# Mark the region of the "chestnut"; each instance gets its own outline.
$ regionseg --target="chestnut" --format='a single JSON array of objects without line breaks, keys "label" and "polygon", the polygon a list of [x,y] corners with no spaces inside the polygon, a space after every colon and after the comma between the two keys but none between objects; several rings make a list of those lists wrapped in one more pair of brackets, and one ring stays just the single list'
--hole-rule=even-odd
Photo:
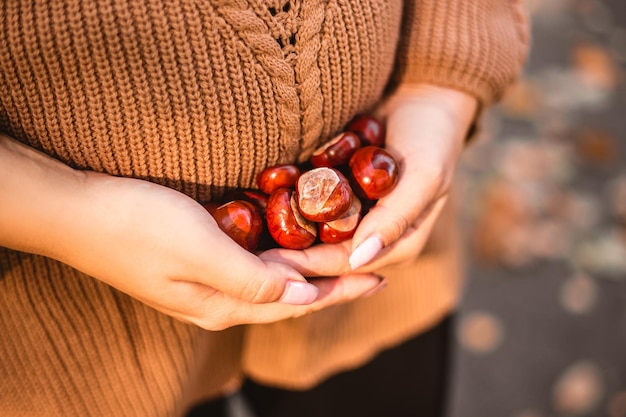
[{"label": "chestnut", "polygon": [[280,165],[276,165],[265,169],[257,176],[257,183],[261,191],[269,195],[278,188],[287,187],[293,187],[300,175],[300,170],[296,165],[290,164],[284,164]]},{"label": "chestnut", "polygon": [[350,159],[349,164],[354,190],[360,196],[372,200],[376,200],[388,194],[394,187],[397,182],[399,169],[397,161],[384,149],[374,146],[367,146],[357,150]]},{"label": "chestnut", "polygon": [[242,189],[244,190],[237,190],[230,193],[226,195],[226,200],[242,200],[247,201],[253,204],[259,208],[262,215],[264,216],[266,210],[268,195],[260,191],[256,190]]},{"label": "chestnut", "polygon": [[352,203],[353,193],[348,181],[344,175],[334,168],[320,167],[304,172],[299,178],[296,185],[297,199],[298,206],[302,215],[309,220],[316,222],[326,222],[335,220],[343,215],[350,207]]},{"label": "chestnut", "polygon": [[263,229],[263,222],[261,214],[259,210],[256,206],[249,202],[241,200],[234,200],[221,205],[214,209],[210,203],[205,206],[215,219],[219,227],[223,231],[242,247],[251,252],[255,250],[259,243]]},{"label": "chestnut", "polygon": [[377,119],[371,116],[363,114],[358,115],[347,125],[345,130],[356,133],[355,134],[360,138],[362,146],[376,146],[381,147],[384,145],[385,131],[383,124]]},{"label": "chestnut", "polygon": [[319,236],[321,241],[325,243],[339,243],[352,237],[361,219],[361,211],[362,205],[360,199],[354,195],[352,204],[349,210],[338,219],[330,222],[320,223],[319,228]]},{"label": "chestnut", "polygon": [[280,246],[290,249],[304,249],[309,247],[315,242],[317,233],[316,225],[303,217],[299,212],[294,191],[288,188],[279,188],[270,195],[268,201],[266,215],[266,221],[269,232],[272,237]]},{"label": "chestnut", "polygon": [[359,137],[354,132],[342,132],[328,142],[316,149],[310,158],[310,161],[313,167],[333,167],[347,163],[354,152],[361,146]]}]

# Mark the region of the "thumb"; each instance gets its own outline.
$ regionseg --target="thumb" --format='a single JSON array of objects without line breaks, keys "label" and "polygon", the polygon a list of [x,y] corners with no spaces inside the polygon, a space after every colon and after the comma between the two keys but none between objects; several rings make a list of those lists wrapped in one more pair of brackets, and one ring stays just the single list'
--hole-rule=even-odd
[{"label": "thumb", "polygon": [[380,200],[376,204],[361,221],[352,239],[352,252],[349,258],[350,270],[355,270],[371,261],[385,248],[397,241],[411,228],[417,223],[421,214],[428,212],[429,207],[436,199],[436,187],[424,184],[419,186],[411,181],[400,181],[392,193]]},{"label": "thumb", "polygon": [[205,280],[203,283],[228,295],[243,301],[256,304],[277,302],[286,304],[301,305],[307,305],[312,303],[319,297],[319,291],[317,287],[307,282],[301,274],[289,265],[283,263],[263,260],[239,247],[236,243],[229,238],[225,238],[219,245],[219,256],[211,260],[208,256],[206,261],[214,264],[221,264],[222,277]]}]

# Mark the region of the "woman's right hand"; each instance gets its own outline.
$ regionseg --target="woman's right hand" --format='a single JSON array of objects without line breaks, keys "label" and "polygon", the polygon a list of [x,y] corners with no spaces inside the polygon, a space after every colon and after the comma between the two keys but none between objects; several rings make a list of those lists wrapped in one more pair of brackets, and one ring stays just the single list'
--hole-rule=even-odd
[{"label": "woman's right hand", "polygon": [[19,250],[45,255],[63,262],[126,293],[166,314],[210,330],[219,330],[239,324],[272,322],[309,313],[334,304],[357,298],[380,284],[379,278],[371,274],[356,274],[317,279],[310,284],[297,269],[282,263],[262,259],[244,250],[221,231],[212,217],[199,203],[179,192],[147,181],[74,170],[51,158],[6,137],[0,136],[0,196],[4,203],[0,205],[0,245]]}]

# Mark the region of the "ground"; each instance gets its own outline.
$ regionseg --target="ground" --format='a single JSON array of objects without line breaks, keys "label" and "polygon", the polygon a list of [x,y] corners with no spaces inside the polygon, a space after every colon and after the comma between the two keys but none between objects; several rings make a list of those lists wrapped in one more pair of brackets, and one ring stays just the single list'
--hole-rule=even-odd
[{"label": "ground", "polygon": [[626,417],[626,163],[626,3],[622,0],[534,0],[525,2],[532,13],[533,50],[522,79],[486,117],[481,134],[465,154],[459,172],[464,228],[468,250],[469,278],[460,310],[456,334],[455,372],[450,417],[553,417],[557,416]]}]

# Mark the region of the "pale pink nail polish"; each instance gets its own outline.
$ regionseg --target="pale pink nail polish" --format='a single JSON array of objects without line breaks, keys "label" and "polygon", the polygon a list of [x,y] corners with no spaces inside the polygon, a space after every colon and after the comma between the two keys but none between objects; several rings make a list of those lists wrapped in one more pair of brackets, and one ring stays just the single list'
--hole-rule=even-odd
[{"label": "pale pink nail polish", "polygon": [[355,270],[371,261],[383,248],[383,244],[381,238],[376,235],[370,237],[359,245],[352,253],[349,259],[349,263],[352,270]]},{"label": "pale pink nail polish", "polygon": [[288,281],[284,292],[279,302],[286,304],[299,305],[307,305],[313,303],[317,298],[319,294],[319,289],[310,283],[299,281]]}]

